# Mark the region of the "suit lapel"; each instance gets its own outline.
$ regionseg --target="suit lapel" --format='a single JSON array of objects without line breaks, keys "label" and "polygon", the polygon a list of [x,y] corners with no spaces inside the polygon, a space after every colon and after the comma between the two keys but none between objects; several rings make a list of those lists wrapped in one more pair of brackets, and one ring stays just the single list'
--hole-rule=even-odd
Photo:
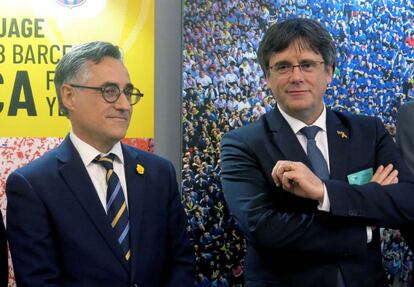
[{"label": "suit lapel", "polygon": [[349,162],[351,149],[350,144],[350,136],[349,129],[345,126],[334,112],[328,109],[327,110],[327,131],[329,151],[330,167],[330,178],[334,179],[338,179],[347,181],[347,177],[348,165]]},{"label": "suit lapel", "polygon": [[[309,167],[311,167],[311,164],[305,152],[299,142],[296,136],[287,122],[276,107],[272,112],[266,115],[266,119],[269,129],[272,133],[274,142],[277,148],[283,155],[284,159],[288,159],[292,161],[299,161],[305,163]],[[272,154],[272,159],[277,160],[281,160],[280,155]]]},{"label": "suit lapel", "polygon": [[[327,133],[329,150],[330,166],[330,178],[346,180],[348,165],[348,161],[350,157],[350,137],[349,130],[336,115],[333,111],[327,109]],[[277,108],[275,108],[271,113],[267,114],[265,118],[270,131],[271,131],[275,145],[285,158],[294,161],[299,161],[304,163],[311,168],[311,164],[303,149],[292,130]],[[273,160],[280,160],[280,156],[274,153],[271,155]]]},{"label": "suit lapel", "polygon": [[[123,145],[123,149],[125,173],[128,193],[129,220],[130,222],[130,244],[132,256],[131,259],[131,278],[133,278],[136,269],[137,259],[139,256],[142,245],[140,242],[141,237],[140,235],[143,230],[141,227],[143,219],[144,213],[143,214],[145,200],[146,182],[147,175],[145,175],[146,169],[145,170],[146,164],[140,161],[136,152]],[[138,174],[137,167],[138,163],[144,169]]]},{"label": "suit lapel", "polygon": [[91,221],[99,232],[104,240],[120,262],[128,272],[129,268],[127,262],[124,260],[121,249],[116,239],[115,234],[110,225],[111,224],[101,203],[91,180],[77,151],[68,136],[60,146],[58,151],[57,158],[60,162],[59,171],[72,192],[78,200],[80,204],[88,215]]}]

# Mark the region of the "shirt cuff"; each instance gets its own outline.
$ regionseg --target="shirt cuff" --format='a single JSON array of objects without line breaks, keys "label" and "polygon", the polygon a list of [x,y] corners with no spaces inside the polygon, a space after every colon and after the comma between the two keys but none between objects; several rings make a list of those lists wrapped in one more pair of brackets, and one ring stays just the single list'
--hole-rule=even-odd
[{"label": "shirt cuff", "polygon": [[325,184],[323,184],[324,192],[323,200],[321,203],[320,201],[317,207],[319,209],[317,210],[329,212],[330,210],[330,202],[329,198]]},{"label": "shirt cuff", "polygon": [[367,226],[366,228],[367,236],[367,243],[370,243],[372,240],[372,230],[373,230],[371,226]]},{"label": "shirt cuff", "polygon": [[[323,201],[321,202],[319,202],[318,207],[317,205],[318,210],[328,212],[330,211],[330,202],[329,198],[325,184],[323,184],[324,190],[324,194]],[[372,240],[372,227],[368,226],[366,228],[367,239],[367,243],[370,243]]]}]

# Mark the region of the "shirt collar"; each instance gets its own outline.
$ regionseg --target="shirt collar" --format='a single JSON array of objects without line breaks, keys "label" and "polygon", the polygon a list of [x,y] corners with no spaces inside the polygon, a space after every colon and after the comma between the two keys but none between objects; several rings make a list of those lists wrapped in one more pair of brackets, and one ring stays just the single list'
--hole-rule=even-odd
[{"label": "shirt collar", "polygon": [[75,147],[79,153],[82,160],[85,166],[87,166],[99,155],[106,155],[110,153],[112,153],[116,155],[118,160],[123,164],[124,164],[124,160],[122,151],[122,147],[120,142],[117,142],[108,153],[104,154],[103,154],[93,147],[79,138],[72,130],[69,135],[70,138]]},{"label": "shirt collar", "polygon": [[[292,129],[295,134],[296,134],[304,127],[308,126],[307,124],[289,115],[281,109],[279,105],[277,103],[277,107],[279,110],[284,119],[287,121],[289,125]],[[324,104],[322,113],[312,125],[313,126],[317,126],[322,130],[326,132],[326,107]]]}]

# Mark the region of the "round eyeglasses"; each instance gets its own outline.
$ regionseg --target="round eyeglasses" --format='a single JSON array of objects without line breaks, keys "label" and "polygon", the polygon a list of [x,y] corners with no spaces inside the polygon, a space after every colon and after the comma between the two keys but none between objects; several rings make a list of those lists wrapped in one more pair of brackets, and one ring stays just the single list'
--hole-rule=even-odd
[{"label": "round eyeglasses", "polygon": [[[93,90],[100,91],[104,100],[108,103],[112,103],[116,102],[119,98],[121,94],[121,90],[118,85],[114,84],[108,84],[101,87],[95,87],[72,84],[68,85],[75,88],[85,89],[89,89]],[[134,105],[139,102],[144,95],[138,88],[133,88],[135,87],[129,83],[122,91],[122,92],[126,97],[130,105]]]}]

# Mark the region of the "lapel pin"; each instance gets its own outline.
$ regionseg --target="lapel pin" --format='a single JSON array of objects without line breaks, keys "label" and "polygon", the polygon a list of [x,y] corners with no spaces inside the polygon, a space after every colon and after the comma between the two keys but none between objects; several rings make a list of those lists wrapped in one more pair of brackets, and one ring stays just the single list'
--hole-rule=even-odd
[{"label": "lapel pin", "polygon": [[341,138],[342,139],[347,139],[348,138],[347,134],[343,131],[337,131],[337,133]]},{"label": "lapel pin", "polygon": [[138,164],[137,163],[136,168],[137,173],[141,175],[144,174],[145,169],[144,168],[142,165]]}]

